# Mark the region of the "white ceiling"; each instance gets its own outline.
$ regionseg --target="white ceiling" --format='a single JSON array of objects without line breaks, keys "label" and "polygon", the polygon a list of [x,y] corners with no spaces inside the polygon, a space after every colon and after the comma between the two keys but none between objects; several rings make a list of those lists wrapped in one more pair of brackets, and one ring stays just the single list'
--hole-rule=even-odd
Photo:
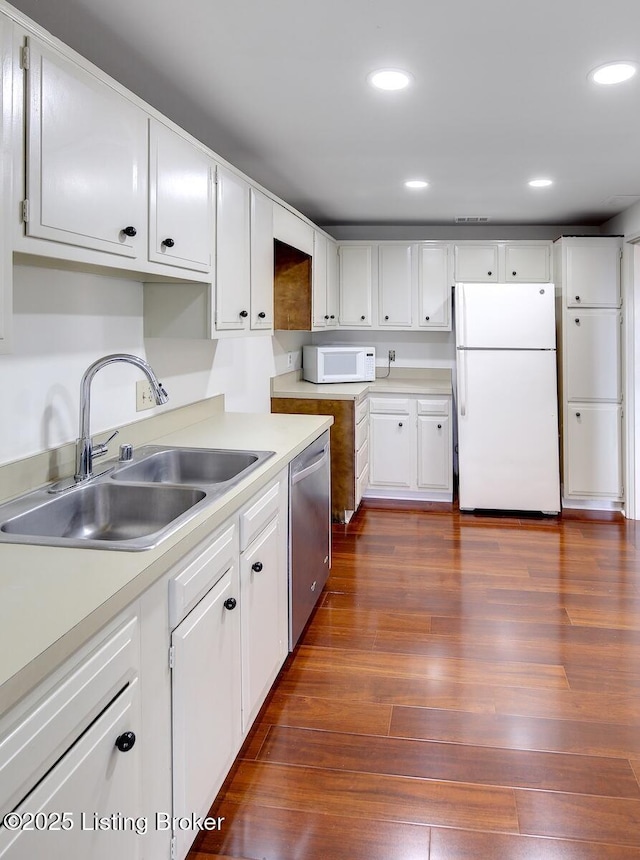
[{"label": "white ceiling", "polygon": [[[15,5],[240,168],[319,224],[451,224],[456,215],[489,215],[493,224],[600,224],[640,198],[640,76],[617,87],[597,87],[586,80],[589,70],[615,58],[640,61],[640,1],[632,0],[386,0],[154,0],[15,0]],[[370,70],[387,66],[409,69],[416,79],[409,89],[399,93],[376,92],[365,83]],[[421,176],[431,183],[426,191],[406,191],[403,180]],[[550,189],[530,189],[526,181],[537,176],[551,177],[556,183]]]}]

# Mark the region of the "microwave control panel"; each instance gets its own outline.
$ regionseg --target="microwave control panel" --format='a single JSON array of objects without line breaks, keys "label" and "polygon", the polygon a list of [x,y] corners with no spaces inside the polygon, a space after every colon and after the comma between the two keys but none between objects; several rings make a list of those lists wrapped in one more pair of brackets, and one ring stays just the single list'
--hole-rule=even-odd
[{"label": "microwave control panel", "polygon": [[365,381],[375,381],[375,350],[367,350],[365,354]]}]

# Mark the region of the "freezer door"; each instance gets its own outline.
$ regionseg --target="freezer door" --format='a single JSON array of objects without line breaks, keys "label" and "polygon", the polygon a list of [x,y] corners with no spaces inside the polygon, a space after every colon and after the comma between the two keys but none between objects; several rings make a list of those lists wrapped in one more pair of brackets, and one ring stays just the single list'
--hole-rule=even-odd
[{"label": "freezer door", "polygon": [[558,418],[557,408],[555,351],[520,351],[464,350],[458,353],[459,502],[461,509],[489,509],[558,512],[560,508]]},{"label": "freezer door", "polygon": [[555,297],[553,284],[506,283],[458,283],[455,288],[456,326],[456,344],[462,348],[511,349],[555,349],[556,334],[555,327]]}]

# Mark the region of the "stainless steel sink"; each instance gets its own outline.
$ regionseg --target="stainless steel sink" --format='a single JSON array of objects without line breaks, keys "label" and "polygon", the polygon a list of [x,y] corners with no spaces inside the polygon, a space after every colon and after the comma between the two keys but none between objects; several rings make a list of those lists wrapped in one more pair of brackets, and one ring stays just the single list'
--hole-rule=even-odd
[{"label": "stainless steel sink", "polygon": [[119,467],[111,474],[114,481],[173,484],[204,485],[223,483],[247,474],[274,453],[272,452],[238,451],[225,449],[163,448],[145,445],[136,456],[136,461],[131,464]]},{"label": "stainless steel sink", "polygon": [[0,505],[0,542],[121,550],[142,550],[154,547],[200,511],[234,486],[271,456],[275,452],[145,446],[136,451],[135,460],[126,464],[115,464],[103,474],[59,492],[56,486],[35,491]]}]

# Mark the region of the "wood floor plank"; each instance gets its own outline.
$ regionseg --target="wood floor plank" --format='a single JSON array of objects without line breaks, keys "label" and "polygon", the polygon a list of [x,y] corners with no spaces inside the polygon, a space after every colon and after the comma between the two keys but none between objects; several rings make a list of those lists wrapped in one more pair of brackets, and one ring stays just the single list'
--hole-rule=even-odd
[{"label": "wood floor plank", "polygon": [[637,849],[615,845],[593,844],[582,842],[517,835],[472,832],[452,829],[431,828],[431,839],[430,860],[638,860],[639,855]]},{"label": "wood floor plank", "polygon": [[323,813],[263,807],[252,803],[239,804],[224,800],[225,826],[221,831],[210,832],[198,837],[198,853],[189,854],[190,860],[211,860],[212,856],[241,858],[258,858],[264,860],[362,860],[429,860],[430,827],[387,821],[376,821],[374,825],[366,819],[357,819]]},{"label": "wood floor plank", "polygon": [[533,689],[511,688],[495,688],[494,696],[496,705],[496,712],[505,714],[596,722],[607,722],[640,727],[640,696],[626,693],[609,693],[605,696],[598,692],[587,692],[559,690],[542,692]]},{"label": "wood floor plank", "polygon": [[287,727],[272,727],[258,755],[260,761],[299,765],[309,767],[411,777],[430,780],[537,789],[614,797],[640,799],[640,790],[629,762],[622,759],[505,749],[450,743],[348,734]]},{"label": "wood floor plank", "polygon": [[579,795],[516,790],[516,799],[520,829],[523,834],[581,840],[597,843],[628,845],[640,848],[640,801],[623,799],[609,799]]},{"label": "wood floor plank", "polygon": [[420,824],[485,829],[501,832],[517,832],[518,827],[515,809],[514,793],[511,789],[429,781],[395,776],[348,772],[256,762],[240,762],[226,792],[227,799],[237,803],[248,802],[272,808],[294,809],[312,814],[318,812],[318,802],[321,797],[323,813],[349,817]]},{"label": "wood floor plank", "polygon": [[389,731],[390,737],[404,737],[514,749],[583,754],[591,756],[607,756],[625,759],[640,759],[640,732],[636,726],[560,719],[550,719],[489,713],[471,713],[463,711],[394,706]]},{"label": "wood floor plank", "polygon": [[392,709],[391,705],[335,700],[293,695],[287,695],[279,690],[272,697],[262,719],[263,724],[281,726],[300,727],[357,734],[374,735],[387,735],[391,718]]}]

